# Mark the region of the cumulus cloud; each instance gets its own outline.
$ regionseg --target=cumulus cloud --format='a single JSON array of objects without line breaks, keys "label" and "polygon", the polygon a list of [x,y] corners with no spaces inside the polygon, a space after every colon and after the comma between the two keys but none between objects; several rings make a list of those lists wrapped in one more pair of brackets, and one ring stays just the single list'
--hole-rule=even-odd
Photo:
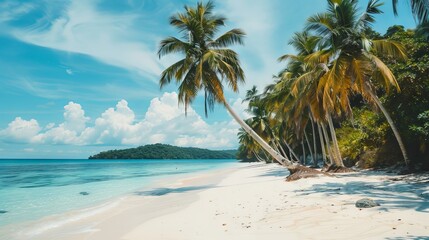
[{"label": "cumulus cloud", "polygon": [[54,123],[50,123],[45,127],[45,131],[39,133],[32,137],[34,143],[40,143],[63,144],[81,144],[80,134],[86,127],[86,123],[90,120],[89,117],[86,117],[81,105],[73,102],[69,102],[68,104],[64,106],[64,111],[63,115],[64,119],[64,123],[59,124],[56,128]]},{"label": "cumulus cloud", "polygon": [[[164,143],[182,146],[190,146],[219,149],[224,148],[233,148],[237,146],[237,140],[236,136],[239,126],[234,120],[217,122],[209,124],[193,109],[189,107],[187,116],[185,116],[183,106],[179,105],[177,99],[177,93],[165,93],[160,97],[152,99],[143,119],[138,119],[126,100],[121,100],[113,107],[106,110],[90,125],[89,120],[80,104],[71,102],[64,106],[64,121],[58,125],[51,123],[42,129],[36,119],[26,120],[18,117],[8,125],[6,129],[0,131],[0,138],[4,140],[11,139],[15,141],[26,143],[45,144],[90,145],[139,145],[157,143]],[[243,102],[239,99],[231,104],[237,112],[242,116]]]},{"label": "cumulus cloud", "polygon": [[63,126],[64,128],[69,130],[78,132],[78,133],[85,129],[86,122],[89,121],[89,118],[85,116],[85,113],[80,104],[77,104],[73,102],[69,102],[64,108],[65,112],[64,113],[64,120]]},{"label": "cumulus cloud", "polygon": [[38,123],[37,120],[33,119],[29,120],[25,120],[20,117],[16,117],[13,121],[9,123],[7,128],[1,131],[0,130],[0,135],[5,141],[10,142],[25,142],[30,143],[35,141],[35,136],[40,132],[41,128]]}]

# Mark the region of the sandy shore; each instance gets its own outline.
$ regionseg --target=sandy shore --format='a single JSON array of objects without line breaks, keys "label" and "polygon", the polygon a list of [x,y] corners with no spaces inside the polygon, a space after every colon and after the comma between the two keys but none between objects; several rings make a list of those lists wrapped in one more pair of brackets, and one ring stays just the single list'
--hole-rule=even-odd
[{"label": "sandy shore", "polygon": [[[113,202],[103,210],[59,225],[47,228],[46,222],[55,223],[59,218],[47,219],[29,229],[15,233],[14,239],[81,239],[102,240],[181,239],[185,240],[196,239],[358,239],[429,239],[429,177],[425,176],[404,178],[371,171],[327,177],[304,179],[293,182],[284,182],[286,172],[281,166],[260,164],[241,164],[232,168],[182,180],[150,192],[140,192]],[[360,209],[355,207],[355,201],[368,196],[380,203],[379,207]],[[68,220],[79,213],[70,213]],[[42,225],[47,229],[38,232]]]}]

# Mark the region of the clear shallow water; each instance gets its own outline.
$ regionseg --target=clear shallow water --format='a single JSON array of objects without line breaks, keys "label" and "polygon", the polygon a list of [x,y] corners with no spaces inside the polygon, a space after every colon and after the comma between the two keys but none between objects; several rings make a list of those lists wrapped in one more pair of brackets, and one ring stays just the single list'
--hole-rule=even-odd
[{"label": "clear shallow water", "polygon": [[0,226],[38,219],[43,217],[89,206],[138,190],[147,188],[154,180],[178,174],[190,173],[221,168],[236,163],[236,160],[32,160],[0,160]]}]

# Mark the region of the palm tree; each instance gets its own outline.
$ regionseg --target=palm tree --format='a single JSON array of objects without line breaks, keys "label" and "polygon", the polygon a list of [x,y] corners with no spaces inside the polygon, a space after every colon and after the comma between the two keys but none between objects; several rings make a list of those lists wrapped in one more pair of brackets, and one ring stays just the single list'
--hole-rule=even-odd
[{"label": "palm tree", "polygon": [[[421,24],[425,22],[429,22],[429,1],[425,0],[410,0],[410,3],[412,11],[413,14],[418,21],[419,24]],[[398,15],[397,8],[398,0],[392,0],[394,14],[397,15]]]},{"label": "palm tree", "polygon": [[[341,109],[346,112],[350,107],[349,96],[354,93],[360,93],[367,101],[376,105],[382,111],[391,127],[401,149],[406,166],[409,162],[408,156],[400,135],[394,123],[378,98],[375,91],[375,81],[382,85],[388,92],[392,84],[399,91],[399,87],[395,77],[391,71],[379,57],[381,56],[394,58],[401,60],[406,58],[405,50],[401,44],[390,40],[377,40],[369,39],[365,33],[365,29],[369,28],[375,20],[374,15],[382,12],[379,8],[382,4],[379,0],[369,0],[366,10],[362,14],[358,14],[357,0],[328,0],[328,8],[326,13],[318,14],[311,17],[308,20],[306,30],[313,31],[321,37],[320,44],[326,47],[308,57],[308,61],[316,63],[325,66],[325,72],[321,77],[318,84],[319,91],[323,92],[323,96],[322,100],[325,108],[330,109],[334,108],[337,101],[340,105]],[[330,129],[332,124],[329,121]]]},{"label": "palm tree", "polygon": [[259,155],[260,149],[260,148],[256,141],[242,128],[240,128],[238,134],[237,134],[240,145],[239,151],[243,152],[248,158],[252,159],[252,155],[259,161],[264,161],[262,157]]},{"label": "palm tree", "polygon": [[[283,111],[280,115],[288,116],[290,123],[294,123],[297,133],[298,139],[305,139],[311,155],[313,156],[313,164],[316,165],[315,156],[317,151],[314,124],[314,120],[319,124],[327,124],[331,118],[331,109],[326,110],[320,103],[319,99],[321,99],[317,86],[320,78],[324,73],[324,69],[317,64],[314,64],[306,59],[317,50],[321,38],[310,34],[304,30],[304,32],[295,33],[289,42],[295,49],[298,53],[297,55],[287,54],[279,58],[279,61],[288,61],[287,67],[281,71],[278,77],[279,81],[277,82],[276,87],[271,87],[272,90],[277,90],[270,93],[278,96],[273,98],[284,104],[277,104],[283,107]],[[344,167],[335,134],[335,130],[332,124],[330,124],[331,135],[333,140],[333,147],[335,154],[329,156],[335,166],[340,167]],[[314,154],[313,154],[308,140],[306,126],[310,123],[312,132]],[[324,141],[320,141],[323,154],[324,152]],[[321,133],[318,138],[322,138]]]},{"label": "palm tree", "polygon": [[173,78],[179,86],[178,102],[185,105],[185,112],[201,90],[204,92],[205,113],[207,117],[208,110],[212,110],[215,103],[219,103],[225,106],[234,119],[240,124],[242,128],[264,148],[275,159],[282,164],[286,163],[290,164],[290,161],[277,152],[250,128],[232,109],[224,97],[224,82],[236,93],[238,90],[238,84],[244,82],[244,73],[242,69],[236,52],[228,48],[231,44],[243,44],[243,40],[245,33],[239,29],[232,29],[217,37],[214,36],[219,32],[219,28],[225,24],[226,18],[213,14],[214,4],[210,0],[205,4],[199,2],[196,7],[185,6],[185,11],[182,13],[178,13],[170,18],[170,24],[178,29],[182,35],[180,39],[173,37],[169,37],[161,41],[160,47],[158,52],[159,57],[173,53],[180,53],[184,55],[184,58],[178,61],[163,71],[160,80],[160,84],[161,88],[170,83]]}]

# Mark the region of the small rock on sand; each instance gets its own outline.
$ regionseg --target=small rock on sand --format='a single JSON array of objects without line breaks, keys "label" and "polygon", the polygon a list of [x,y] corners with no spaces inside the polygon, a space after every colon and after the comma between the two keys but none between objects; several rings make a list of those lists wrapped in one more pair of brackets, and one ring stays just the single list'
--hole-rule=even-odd
[{"label": "small rock on sand", "polygon": [[370,208],[378,206],[380,206],[380,204],[379,204],[373,200],[369,198],[364,198],[359,200],[358,200],[355,205],[358,208]]},{"label": "small rock on sand", "polygon": [[84,195],[89,195],[89,192],[81,192],[78,194],[82,195],[86,196]]},{"label": "small rock on sand", "polygon": [[4,214],[8,212],[9,211],[4,210],[0,210],[0,214]]}]

